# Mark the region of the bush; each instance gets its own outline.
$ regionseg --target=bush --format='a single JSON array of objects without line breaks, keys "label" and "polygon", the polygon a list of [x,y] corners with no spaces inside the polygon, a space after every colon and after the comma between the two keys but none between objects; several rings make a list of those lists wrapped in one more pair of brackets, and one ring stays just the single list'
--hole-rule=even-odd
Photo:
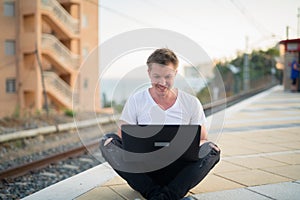
[{"label": "bush", "polygon": [[64,113],[65,115],[71,117],[73,117],[77,114],[72,110],[68,109],[64,111]]}]

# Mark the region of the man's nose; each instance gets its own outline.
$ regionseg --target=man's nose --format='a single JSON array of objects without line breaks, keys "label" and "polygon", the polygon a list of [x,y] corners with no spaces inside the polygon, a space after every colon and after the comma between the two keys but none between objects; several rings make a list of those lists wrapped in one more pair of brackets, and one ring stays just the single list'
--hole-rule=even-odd
[{"label": "man's nose", "polygon": [[163,78],[163,77],[159,79],[159,84],[164,85],[166,85],[166,81],[167,82],[165,78]]}]

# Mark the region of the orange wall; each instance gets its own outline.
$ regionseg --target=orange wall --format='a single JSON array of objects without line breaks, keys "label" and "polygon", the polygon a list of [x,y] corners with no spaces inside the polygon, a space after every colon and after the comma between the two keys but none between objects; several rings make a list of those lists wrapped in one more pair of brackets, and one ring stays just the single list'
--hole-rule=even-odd
[{"label": "orange wall", "polygon": [[[0,0],[0,24],[1,28],[0,35],[0,117],[11,115],[15,111],[18,104],[19,103],[24,110],[33,105],[35,110],[42,109],[43,98],[42,91],[40,70],[34,52],[37,47],[39,51],[42,63],[47,63],[41,54],[42,53],[41,44],[41,36],[42,32],[50,33],[52,28],[46,24],[41,24],[46,22],[41,13],[40,6],[40,0],[15,0],[16,14],[14,17],[5,17],[3,14],[3,4],[5,0]],[[71,6],[70,10],[73,16],[80,19],[84,13],[88,18],[88,27],[82,28],[79,36],[70,35],[70,37],[62,32],[57,35],[61,40],[64,37],[69,37],[70,42],[66,42],[67,46],[75,53],[82,54],[82,48],[87,48],[91,52],[98,44],[98,6],[85,0],[58,0],[58,2],[72,2],[79,3],[79,5]],[[94,110],[94,105],[90,105],[86,100],[86,97],[90,97],[94,95],[96,85],[98,78],[98,58],[95,58],[93,62],[79,76],[81,103],[82,110]],[[5,39],[14,39],[16,43],[16,56],[6,56],[4,53],[4,45]],[[19,93],[10,94],[6,93],[5,82],[6,78],[19,78],[19,82],[16,83]],[[77,73],[76,71],[70,71],[71,87],[73,86]],[[97,92],[95,97],[99,108],[100,108],[99,92]],[[89,84],[89,88],[84,88],[83,85],[85,79],[88,79]],[[53,72],[59,73],[57,70]]]},{"label": "orange wall", "polygon": [[[99,66],[98,53],[99,53],[97,49],[99,40],[98,35],[98,8],[97,3],[90,3],[87,1],[82,3],[82,11],[81,9],[82,16],[87,16],[87,20],[88,24],[87,27],[81,29],[81,36],[88,35],[90,37],[81,37],[81,52],[83,48],[87,48],[89,52],[89,56],[86,59],[84,58],[79,76],[80,92],[80,103],[81,109],[87,110],[94,111],[94,103],[96,103],[96,107],[100,108],[100,99],[97,85],[98,83]],[[87,81],[87,88],[84,87]]]},{"label": "orange wall", "polygon": [[6,16],[5,17],[3,13],[4,11],[4,7],[3,9],[4,2],[1,0],[0,3],[0,24],[1,28],[0,35],[0,116],[7,116],[12,115],[14,110],[15,110],[17,102],[17,93],[6,93],[6,79],[9,78],[16,78],[16,56],[12,55],[9,56],[5,55],[5,40],[10,39],[15,40],[16,36],[16,16],[10,17]]}]

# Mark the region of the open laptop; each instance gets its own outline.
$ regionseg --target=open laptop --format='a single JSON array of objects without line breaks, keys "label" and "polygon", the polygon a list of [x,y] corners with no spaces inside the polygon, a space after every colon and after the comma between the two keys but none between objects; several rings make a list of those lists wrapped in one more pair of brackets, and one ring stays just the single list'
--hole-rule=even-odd
[{"label": "open laptop", "polygon": [[182,159],[188,161],[194,161],[198,160],[199,146],[201,130],[201,126],[197,125],[132,125],[126,124],[121,126],[122,138],[123,146],[124,150],[131,152],[138,153],[148,153],[153,152],[164,149],[161,152],[168,156],[168,154],[174,155],[174,153],[178,154],[178,159]]}]

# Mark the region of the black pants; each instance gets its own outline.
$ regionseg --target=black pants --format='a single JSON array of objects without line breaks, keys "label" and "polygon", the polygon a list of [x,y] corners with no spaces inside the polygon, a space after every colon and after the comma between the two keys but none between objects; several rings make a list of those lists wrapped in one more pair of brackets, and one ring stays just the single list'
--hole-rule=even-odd
[{"label": "black pants", "polygon": [[[197,185],[209,172],[220,160],[220,152],[211,147],[212,145],[217,146],[209,141],[201,146],[199,153],[199,155],[205,155],[204,157],[200,156],[199,160],[191,162],[182,160],[178,160],[169,165],[168,166],[156,171],[145,173],[132,173],[115,170],[122,178],[126,180],[129,185],[135,190],[139,192],[144,198],[149,199],[162,199],[166,200],[168,199],[175,200],[180,199],[186,195],[189,190]],[[111,145],[115,145],[122,148],[122,142],[118,135],[111,133],[102,137],[100,143],[100,149],[104,158],[108,161],[115,158],[110,158]],[[109,138],[114,138],[109,145],[104,146],[104,142]]]}]

